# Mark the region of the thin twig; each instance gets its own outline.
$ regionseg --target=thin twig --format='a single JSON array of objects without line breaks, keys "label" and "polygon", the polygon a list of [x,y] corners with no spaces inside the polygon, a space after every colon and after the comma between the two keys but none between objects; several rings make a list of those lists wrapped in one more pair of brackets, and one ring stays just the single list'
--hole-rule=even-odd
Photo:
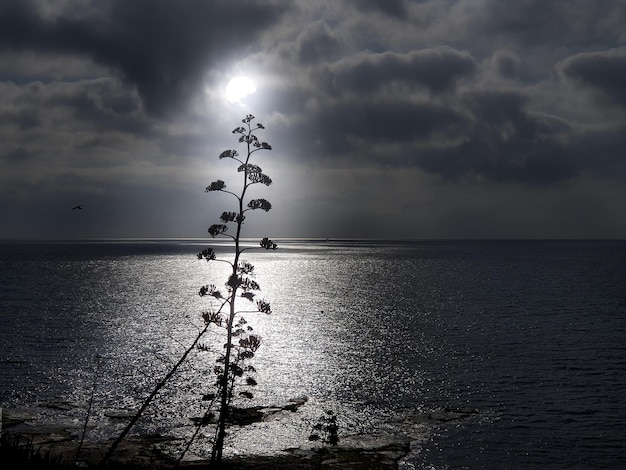
[{"label": "thin twig", "polygon": [[91,413],[92,408],[97,385],[98,375],[101,357],[100,355],[96,355],[96,366],[94,372],[94,378],[90,398],[82,432],[81,439],[78,446],[75,458],[75,463],[78,463],[80,453],[83,445]]}]

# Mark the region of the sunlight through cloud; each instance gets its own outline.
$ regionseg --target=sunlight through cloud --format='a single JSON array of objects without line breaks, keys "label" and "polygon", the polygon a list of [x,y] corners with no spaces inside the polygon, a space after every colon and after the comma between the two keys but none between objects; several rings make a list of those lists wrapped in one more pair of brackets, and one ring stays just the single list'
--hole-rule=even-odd
[{"label": "sunlight through cloud", "polygon": [[251,79],[245,76],[236,76],[229,81],[226,87],[225,92],[226,99],[231,103],[240,103],[248,95],[256,92],[256,85]]}]

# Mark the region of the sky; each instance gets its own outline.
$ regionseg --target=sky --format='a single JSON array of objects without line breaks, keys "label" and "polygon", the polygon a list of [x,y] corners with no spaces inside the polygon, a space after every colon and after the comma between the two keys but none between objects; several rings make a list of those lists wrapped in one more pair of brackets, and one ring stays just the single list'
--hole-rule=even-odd
[{"label": "sky", "polygon": [[[224,149],[246,150],[231,132],[250,113],[266,128],[257,134],[273,148],[255,153],[253,159],[274,182],[271,186],[254,185],[248,196],[270,200],[272,211],[249,213],[243,236],[258,237],[431,239],[626,238],[626,0],[136,0],[1,0],[0,13],[0,239],[131,238],[203,238],[224,210],[233,210],[233,198],[204,189],[219,178],[235,189],[240,177],[233,162],[217,158]],[[257,91],[237,103],[229,103],[224,91],[229,80],[239,74],[253,79]]]}]

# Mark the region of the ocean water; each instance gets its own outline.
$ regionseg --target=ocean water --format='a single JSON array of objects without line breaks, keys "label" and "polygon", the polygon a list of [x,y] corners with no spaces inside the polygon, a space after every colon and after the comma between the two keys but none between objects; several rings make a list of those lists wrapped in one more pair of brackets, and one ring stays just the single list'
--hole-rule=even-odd
[{"label": "ocean water", "polygon": [[[311,427],[326,409],[337,412],[341,436],[363,433],[414,433],[416,439],[403,469],[625,468],[626,458],[626,241],[427,241],[403,242],[286,240],[276,252],[248,252],[245,257],[254,265],[262,296],[272,303],[273,314],[246,313],[245,317],[264,341],[254,360],[258,384],[251,405],[276,405],[304,395],[309,401],[296,413],[277,414],[275,419],[233,432],[226,452],[272,452],[306,443]],[[50,404],[72,404],[61,412],[64,420],[80,429],[90,397],[94,398],[87,440],[116,435],[122,425],[114,416],[132,411],[195,337],[208,304],[196,294],[201,284],[223,285],[227,265],[198,260],[195,255],[213,240],[137,240],[131,241],[0,243],[0,401],[5,409],[24,409],[40,418],[57,411]],[[136,432],[171,432],[186,435],[192,428],[189,418],[203,412],[200,397],[210,389],[213,364],[210,353],[194,352],[138,425]],[[445,407],[478,411],[466,419],[424,429],[409,417]],[[216,350],[221,339],[209,335],[202,341]],[[227,256],[230,248],[221,245],[219,252]]]}]

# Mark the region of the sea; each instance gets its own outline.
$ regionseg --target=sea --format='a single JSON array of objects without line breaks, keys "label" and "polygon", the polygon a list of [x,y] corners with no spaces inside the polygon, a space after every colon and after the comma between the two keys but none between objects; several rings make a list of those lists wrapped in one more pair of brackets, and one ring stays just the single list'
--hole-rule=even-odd
[{"label": "sea", "polygon": [[[280,407],[296,399],[305,404],[295,412],[274,413],[265,421],[230,431],[225,453],[268,453],[306,445],[313,426],[328,412],[337,417],[340,440],[368,436],[410,436],[412,450],[400,463],[402,469],[626,469],[626,241],[542,240],[461,241],[279,240],[277,251],[258,250],[258,241],[246,240],[244,258],[253,265],[260,297],[271,303],[272,314],[257,313],[244,298],[239,305],[247,324],[263,342],[252,361],[256,372],[252,399],[238,398],[246,406]],[[221,260],[232,258],[232,246],[215,240],[147,240],[4,241],[0,243],[0,405],[30,420],[60,419],[84,435],[85,440],[113,437],[191,344],[203,325],[202,312],[211,311],[210,301],[198,294],[200,286],[213,284],[222,290],[230,268],[226,262],[200,260],[196,254],[213,246]],[[195,429],[191,417],[201,416],[214,380],[214,360],[224,344],[219,331],[210,330],[151,404],[133,432],[187,435]],[[433,422],[424,419],[441,410],[459,412],[462,418]],[[199,443],[189,456],[201,456],[207,444]]]}]

